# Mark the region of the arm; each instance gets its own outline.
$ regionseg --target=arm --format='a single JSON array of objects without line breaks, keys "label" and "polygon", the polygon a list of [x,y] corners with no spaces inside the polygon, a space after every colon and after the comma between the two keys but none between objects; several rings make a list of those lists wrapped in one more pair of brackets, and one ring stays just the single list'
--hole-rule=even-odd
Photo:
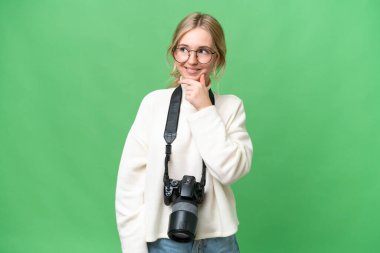
[{"label": "arm", "polygon": [[149,117],[149,110],[145,97],[141,104],[135,120],[128,134],[124,147],[120,163],[117,180],[115,208],[116,208],[116,219],[123,253],[135,252],[148,253],[147,246],[145,239],[145,233],[144,222],[145,210],[143,197],[144,191],[145,177],[146,161],[148,146],[147,147],[148,130],[146,126],[150,125],[146,121]]},{"label": "arm", "polygon": [[197,112],[190,117],[188,119],[192,134],[201,155],[211,175],[223,184],[227,185],[234,182],[249,172],[251,166],[253,149],[251,141],[245,127],[245,113],[243,105],[240,99],[234,96],[233,103],[227,107],[233,112],[225,124],[224,123],[215,106],[209,106]]}]

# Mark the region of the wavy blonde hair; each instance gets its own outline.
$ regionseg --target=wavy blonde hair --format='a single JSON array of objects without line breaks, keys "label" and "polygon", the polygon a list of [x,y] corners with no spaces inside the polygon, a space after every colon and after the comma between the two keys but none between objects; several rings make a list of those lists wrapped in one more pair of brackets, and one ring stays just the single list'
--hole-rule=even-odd
[{"label": "wavy blonde hair", "polygon": [[[167,51],[166,57],[169,63],[169,55],[173,56],[173,50],[177,47],[178,43],[183,36],[189,31],[196,28],[201,28],[205,30],[210,34],[213,41],[213,48],[216,52],[216,61],[213,68],[212,75],[213,79],[218,80],[220,79],[225,70],[226,62],[226,45],[225,41],[224,32],[219,22],[215,18],[210,15],[198,12],[190,14],[181,20],[176,29],[173,35],[172,39],[171,44]],[[174,78],[171,83],[169,87],[174,87],[178,86],[178,82],[180,78],[180,74],[174,63],[172,69],[170,76]]]}]

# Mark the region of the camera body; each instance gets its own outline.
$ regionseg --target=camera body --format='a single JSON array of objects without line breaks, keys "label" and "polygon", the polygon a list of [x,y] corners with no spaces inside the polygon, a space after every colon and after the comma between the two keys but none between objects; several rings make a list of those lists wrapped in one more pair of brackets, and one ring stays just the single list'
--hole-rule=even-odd
[{"label": "camera body", "polygon": [[164,203],[167,205],[173,204],[171,213],[169,219],[169,223],[168,236],[172,239],[179,242],[187,242],[194,240],[197,221],[198,204],[202,202],[204,198],[204,188],[201,183],[197,182],[194,176],[184,175],[181,181],[170,179],[168,185],[164,185]]},{"label": "camera body", "polygon": [[168,186],[164,185],[164,204],[169,205],[175,201],[179,197],[190,200],[195,200],[198,205],[203,201],[204,197],[204,189],[199,182],[196,182],[195,177],[191,176],[185,175],[181,181],[176,180],[170,178]]}]

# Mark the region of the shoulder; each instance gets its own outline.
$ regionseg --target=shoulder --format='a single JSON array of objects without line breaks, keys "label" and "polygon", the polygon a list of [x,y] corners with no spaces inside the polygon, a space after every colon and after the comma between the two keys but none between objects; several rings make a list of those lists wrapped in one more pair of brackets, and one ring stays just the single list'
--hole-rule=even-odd
[{"label": "shoulder", "polygon": [[233,125],[237,126],[244,125],[245,120],[246,116],[244,107],[243,102],[241,98],[235,95],[230,94],[226,95],[222,95],[218,94],[219,95],[215,95],[216,99],[215,106],[219,114],[222,118],[226,125],[228,129]]},{"label": "shoulder", "polygon": [[214,93],[215,97],[219,99],[217,100],[220,100],[220,102],[225,103],[242,103],[241,97],[240,99],[238,96],[231,94],[218,94]]},{"label": "shoulder", "polygon": [[223,95],[214,93],[215,98],[216,102],[216,107],[220,108],[224,110],[232,111],[236,111],[240,109],[239,108],[243,107],[243,103],[242,99],[235,95],[229,94]]}]

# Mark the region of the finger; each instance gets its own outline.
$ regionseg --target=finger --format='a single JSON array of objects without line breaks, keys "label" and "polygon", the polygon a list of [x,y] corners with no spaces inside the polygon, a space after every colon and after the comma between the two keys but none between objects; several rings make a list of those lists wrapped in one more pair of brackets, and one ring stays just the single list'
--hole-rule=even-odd
[{"label": "finger", "polygon": [[186,94],[187,93],[191,93],[195,90],[192,88],[191,87],[191,86],[189,86],[185,87]]},{"label": "finger", "polygon": [[206,86],[205,78],[205,74],[202,74],[200,77],[200,83],[203,85],[201,86]]},{"label": "finger", "polygon": [[177,83],[192,85],[197,85],[201,84],[197,81],[190,79],[183,79]]}]

